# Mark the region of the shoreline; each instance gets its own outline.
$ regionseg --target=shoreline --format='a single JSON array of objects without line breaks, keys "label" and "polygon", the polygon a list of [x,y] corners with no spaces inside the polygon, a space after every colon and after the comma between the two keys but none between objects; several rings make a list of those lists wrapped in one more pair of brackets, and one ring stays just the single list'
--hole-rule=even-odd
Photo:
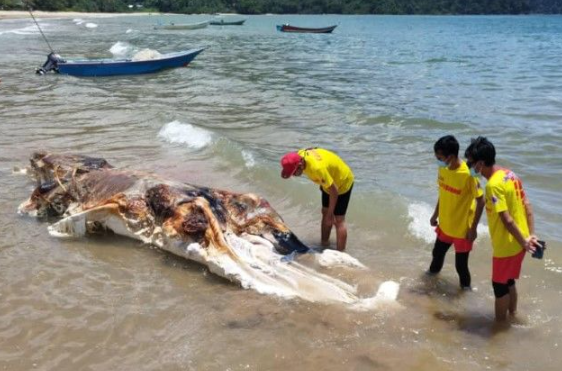
[{"label": "shoreline", "polygon": [[[53,12],[45,11],[33,11],[33,15],[37,18],[61,19],[72,18],[103,18],[127,16],[137,16],[160,15],[163,13],[130,12],[132,13],[111,13],[89,12],[76,12],[68,11],[70,12],[58,11]],[[0,20],[20,19],[31,18],[28,11],[12,11],[0,10]]]},{"label": "shoreline", "polygon": [[[35,18],[52,19],[87,18],[104,18],[130,16],[146,16],[177,15],[207,15],[217,17],[227,17],[234,16],[247,17],[249,14],[231,13],[201,13],[193,14],[173,13],[151,12],[136,12],[124,13],[90,12],[60,11],[38,11],[33,11]],[[456,17],[507,16],[558,16],[561,14],[539,13],[517,14],[340,14],[336,13],[320,14],[302,14],[294,13],[288,14],[266,13],[258,15],[267,16],[289,16],[302,15],[357,16],[391,16],[414,17],[418,16],[429,17]],[[29,12],[18,10],[0,10],[0,21],[5,20],[12,20],[30,18]]]}]

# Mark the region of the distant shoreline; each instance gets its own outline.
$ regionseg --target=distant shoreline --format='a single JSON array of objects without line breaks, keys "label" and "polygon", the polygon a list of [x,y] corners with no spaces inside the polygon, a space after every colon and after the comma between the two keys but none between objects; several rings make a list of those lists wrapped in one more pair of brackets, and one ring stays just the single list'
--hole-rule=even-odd
[{"label": "distant shoreline", "polygon": [[[162,13],[148,13],[144,12],[126,13],[104,13],[82,12],[73,12],[57,11],[53,12],[41,11],[33,11],[33,15],[37,18],[102,18],[126,16],[138,16],[159,15]],[[29,12],[25,11],[0,11],[0,20],[11,19],[19,19],[30,18]]]},{"label": "distant shoreline", "polygon": [[[204,13],[192,14],[176,13],[146,12],[115,13],[60,11],[32,11],[36,18],[64,19],[69,18],[104,18],[128,16],[138,16],[183,15],[187,16],[196,15],[205,15],[217,17],[223,17],[238,16],[245,17],[249,14],[229,13]],[[302,14],[294,13],[288,14],[267,13],[259,15],[265,16],[278,15],[282,16],[305,15],[336,15],[351,16],[364,15],[383,16],[387,15],[406,16],[433,16],[437,17],[446,16],[457,16],[461,17],[482,16],[538,16],[542,15],[546,16],[559,15],[561,14],[547,13],[508,14],[340,14],[336,13],[324,14]],[[12,19],[24,19],[30,17],[29,12],[25,11],[11,10],[0,10],[0,21]]]}]

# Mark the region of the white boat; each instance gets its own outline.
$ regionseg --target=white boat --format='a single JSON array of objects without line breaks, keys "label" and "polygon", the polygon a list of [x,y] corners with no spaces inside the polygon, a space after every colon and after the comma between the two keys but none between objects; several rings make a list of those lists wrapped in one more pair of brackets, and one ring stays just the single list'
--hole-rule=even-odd
[{"label": "white boat", "polygon": [[204,28],[208,26],[209,25],[209,21],[202,21],[204,22],[192,23],[188,24],[178,23],[172,23],[159,25],[155,26],[155,29],[177,30],[191,30]]}]

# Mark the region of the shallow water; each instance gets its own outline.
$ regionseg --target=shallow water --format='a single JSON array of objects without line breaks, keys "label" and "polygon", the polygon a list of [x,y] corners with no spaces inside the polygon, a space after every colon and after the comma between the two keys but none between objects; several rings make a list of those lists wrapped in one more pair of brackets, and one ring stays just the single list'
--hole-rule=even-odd
[{"label": "shallow water", "polygon": [[[562,326],[558,311],[562,303],[562,202],[559,194],[562,187],[562,67],[556,62],[562,51],[562,17],[250,16],[243,27],[214,27],[184,32],[152,30],[157,20],[181,23],[205,20],[207,16],[151,16],[78,20],[41,20],[52,46],[66,58],[126,56],[148,47],[161,53],[202,46],[207,48],[189,67],[146,76],[88,79],[52,75],[35,76],[32,71],[46,59],[46,47],[29,19],[0,21],[0,263],[0,369],[18,370],[133,369],[241,370],[246,369],[386,369],[390,370],[559,369]],[[349,211],[349,253],[372,269],[366,274],[342,273],[368,295],[385,279],[401,283],[398,305],[367,312],[351,311],[343,307],[276,298],[241,289],[207,272],[205,268],[123,238],[112,236],[62,241],[48,236],[46,222],[19,216],[14,212],[33,187],[31,180],[11,174],[13,166],[24,166],[33,150],[44,149],[102,156],[115,166],[151,171],[186,182],[245,192],[254,192],[266,197],[301,239],[312,246],[318,244],[320,199],[317,188],[305,180],[282,181],[278,160],[285,151],[315,145],[336,149],[354,170],[357,180]],[[447,133],[456,135],[463,151],[472,136],[487,135],[497,146],[499,163],[520,174],[535,210],[538,234],[550,243],[544,261],[527,258],[519,284],[520,312],[517,322],[505,332],[493,327],[493,295],[490,285],[491,247],[484,227],[470,262],[475,292],[459,294],[451,255],[439,280],[428,280],[422,276],[429,263],[433,236],[428,221],[436,196],[433,141]],[[332,35],[281,34],[274,27],[284,22],[306,26],[339,25]]]}]

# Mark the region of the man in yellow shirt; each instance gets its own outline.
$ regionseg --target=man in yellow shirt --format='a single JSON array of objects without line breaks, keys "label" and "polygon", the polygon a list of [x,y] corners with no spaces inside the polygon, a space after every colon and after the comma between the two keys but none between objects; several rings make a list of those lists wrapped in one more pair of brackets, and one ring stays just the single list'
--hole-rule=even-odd
[{"label": "man in yellow shirt", "polygon": [[328,246],[332,226],[335,225],[336,230],[337,248],[340,252],[346,249],[347,231],[345,220],[345,216],[349,202],[354,182],[354,176],[348,165],[336,154],[323,148],[308,148],[288,153],[282,157],[281,162],[282,169],[281,176],[286,179],[292,176],[300,176],[304,173],[310,180],[319,185],[322,193],[322,207],[321,240],[322,246]]},{"label": "man in yellow shirt", "polygon": [[447,251],[453,244],[455,249],[455,265],[459,278],[461,289],[471,289],[471,278],[468,266],[469,255],[477,235],[477,226],[484,207],[483,194],[478,179],[472,177],[467,164],[458,157],[459,144],[454,136],[448,135],[439,139],[434,145],[434,152],[439,168],[437,181],[439,188],[439,195],[435,210],[430,220],[430,224],[436,228],[437,236],[432,253],[433,258],[428,273],[436,274],[441,271]]},{"label": "man in yellow shirt", "polygon": [[516,313],[518,296],[514,280],[519,278],[523,259],[526,251],[534,252],[538,244],[538,240],[534,233],[534,219],[532,209],[523,189],[521,181],[512,171],[502,168],[495,164],[495,148],[492,143],[482,136],[472,140],[470,145],[465,152],[465,156],[473,174],[480,174],[487,179],[485,203],[493,249],[493,262],[492,281],[495,298],[495,319],[500,322],[506,320],[508,311],[512,316]]}]

